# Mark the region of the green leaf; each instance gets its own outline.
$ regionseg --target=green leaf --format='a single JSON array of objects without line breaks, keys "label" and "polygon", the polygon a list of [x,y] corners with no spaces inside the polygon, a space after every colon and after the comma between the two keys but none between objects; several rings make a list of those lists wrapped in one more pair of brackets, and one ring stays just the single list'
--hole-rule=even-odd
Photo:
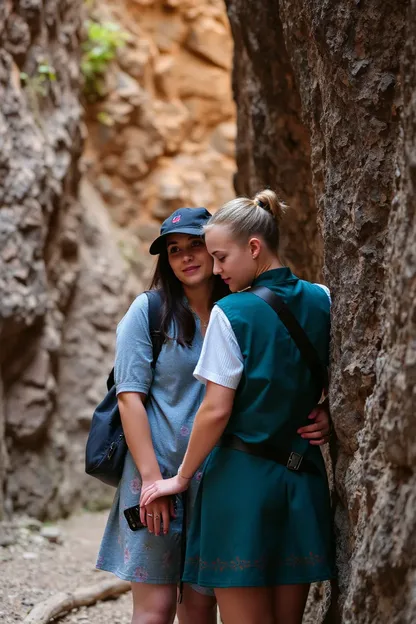
[{"label": "green leaf", "polygon": [[84,24],[87,38],[82,44],[83,55],[81,61],[81,69],[85,78],[88,83],[85,88],[90,94],[93,88],[99,96],[102,89],[102,81],[98,79],[103,76],[111,62],[116,56],[117,50],[125,45],[125,42],[131,38],[129,34],[121,30],[120,25],[112,22],[107,22],[102,24],[88,19]]},{"label": "green leaf", "polygon": [[104,111],[102,111],[97,114],[97,121],[106,126],[109,127],[113,126],[115,123],[114,119],[112,118],[110,114]]}]

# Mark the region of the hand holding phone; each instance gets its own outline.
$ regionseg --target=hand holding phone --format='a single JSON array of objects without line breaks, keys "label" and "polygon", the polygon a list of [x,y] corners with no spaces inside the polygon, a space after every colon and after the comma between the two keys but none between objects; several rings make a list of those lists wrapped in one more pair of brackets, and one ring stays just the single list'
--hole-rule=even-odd
[{"label": "hand holding phone", "polygon": [[[146,528],[146,525],[141,522],[140,515],[140,505],[136,505],[124,510],[124,515],[129,526],[132,531],[136,531],[141,529]],[[174,516],[176,515],[177,507],[177,501],[176,496],[173,501],[174,512]],[[163,531],[163,521],[161,521],[161,528]]]},{"label": "hand holding phone", "polygon": [[140,508],[139,504],[124,510],[124,515],[129,526],[132,531],[136,531],[143,528],[146,528],[146,525],[142,524],[140,517]]}]

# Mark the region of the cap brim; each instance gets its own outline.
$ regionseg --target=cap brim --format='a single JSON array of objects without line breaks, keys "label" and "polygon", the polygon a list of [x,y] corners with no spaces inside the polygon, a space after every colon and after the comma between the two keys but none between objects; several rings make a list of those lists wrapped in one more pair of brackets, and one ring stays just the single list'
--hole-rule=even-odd
[{"label": "cap brim", "polygon": [[180,228],[180,227],[172,231],[166,233],[160,236],[154,240],[150,247],[149,252],[152,255],[157,255],[161,253],[165,247],[165,240],[166,236],[171,235],[176,233],[181,234],[186,234],[198,236],[203,236],[204,232],[202,227],[187,227]]}]

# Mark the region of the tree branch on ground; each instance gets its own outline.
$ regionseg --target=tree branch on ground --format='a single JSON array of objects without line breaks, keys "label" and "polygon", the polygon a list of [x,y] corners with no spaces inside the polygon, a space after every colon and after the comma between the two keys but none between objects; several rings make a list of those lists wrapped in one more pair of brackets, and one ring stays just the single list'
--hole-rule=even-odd
[{"label": "tree branch on ground", "polygon": [[71,593],[67,592],[60,592],[37,604],[30,612],[23,621],[22,624],[48,624],[51,619],[64,614],[76,608],[92,605],[99,601],[117,597],[131,589],[131,584],[125,581],[111,579],[86,587],[80,587]]}]

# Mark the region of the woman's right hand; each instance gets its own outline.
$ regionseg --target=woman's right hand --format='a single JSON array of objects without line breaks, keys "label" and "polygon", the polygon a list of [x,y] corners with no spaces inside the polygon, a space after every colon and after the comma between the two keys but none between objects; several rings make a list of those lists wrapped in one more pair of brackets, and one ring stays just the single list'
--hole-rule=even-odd
[{"label": "woman's right hand", "polygon": [[[149,532],[156,535],[167,534],[169,530],[170,520],[175,514],[173,500],[171,496],[163,496],[140,509],[140,517],[142,524],[146,525]],[[143,482],[142,488],[148,487],[150,483]]]}]

